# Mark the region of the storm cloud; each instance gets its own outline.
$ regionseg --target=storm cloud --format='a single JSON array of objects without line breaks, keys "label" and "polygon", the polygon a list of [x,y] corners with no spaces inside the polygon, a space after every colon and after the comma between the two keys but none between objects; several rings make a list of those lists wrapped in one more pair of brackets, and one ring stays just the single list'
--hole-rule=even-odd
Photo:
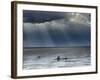
[{"label": "storm cloud", "polygon": [[[62,19],[71,20],[69,19],[75,17],[79,16],[78,13],[66,12],[59,12],[45,11],[36,11],[24,10],[23,13],[23,22],[27,22],[36,23],[41,23],[50,21],[55,20]],[[85,18],[83,19],[90,22],[90,14],[88,13],[80,13],[80,17]]]},{"label": "storm cloud", "polygon": [[24,47],[64,47],[81,46],[90,46],[90,40],[91,36],[90,27],[91,29],[90,24],[90,14],[88,13],[73,13],[65,12],[67,13],[63,12],[53,12],[37,11],[25,11],[27,10],[23,11],[23,33]]}]

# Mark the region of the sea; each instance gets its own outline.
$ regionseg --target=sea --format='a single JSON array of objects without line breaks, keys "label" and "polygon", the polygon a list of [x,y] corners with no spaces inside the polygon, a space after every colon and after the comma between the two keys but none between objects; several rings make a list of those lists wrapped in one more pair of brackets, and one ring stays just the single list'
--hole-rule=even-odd
[{"label": "sea", "polygon": [[[91,52],[90,47],[71,47],[67,48],[69,47],[65,48],[53,48],[49,47],[51,48],[24,48],[23,51],[23,69],[29,70],[34,69],[43,69],[58,68],[62,68],[73,67],[86,66],[90,66],[91,64]],[[59,56],[59,60],[58,58]]]}]

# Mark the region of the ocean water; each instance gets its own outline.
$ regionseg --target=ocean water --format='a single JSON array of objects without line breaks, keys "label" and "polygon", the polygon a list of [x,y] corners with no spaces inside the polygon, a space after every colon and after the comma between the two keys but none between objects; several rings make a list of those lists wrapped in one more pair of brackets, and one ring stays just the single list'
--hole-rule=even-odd
[{"label": "ocean water", "polygon": [[[25,48],[23,52],[23,57],[24,55],[23,60],[23,69],[29,70],[32,69],[40,69],[55,68],[59,68],[72,67],[87,66],[91,65],[91,57],[90,48],[88,47],[83,47],[79,48],[77,47],[73,47],[71,48]],[[60,59],[58,61],[57,58],[59,55]],[[68,59],[65,59],[66,58]]]}]

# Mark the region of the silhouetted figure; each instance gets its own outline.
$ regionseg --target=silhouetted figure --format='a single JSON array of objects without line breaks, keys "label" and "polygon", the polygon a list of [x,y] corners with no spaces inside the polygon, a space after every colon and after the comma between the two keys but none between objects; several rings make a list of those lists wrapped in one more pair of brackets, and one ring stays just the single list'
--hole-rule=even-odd
[{"label": "silhouetted figure", "polygon": [[66,61],[68,58],[67,57],[63,58],[62,58],[59,56],[58,55],[56,59],[57,61],[64,60]]},{"label": "silhouetted figure", "polygon": [[42,56],[37,56],[38,59],[42,58],[40,57]]},{"label": "silhouetted figure", "polygon": [[69,58],[62,58],[66,60]]},{"label": "silhouetted figure", "polygon": [[60,61],[60,56],[58,56],[57,59],[57,61]]}]

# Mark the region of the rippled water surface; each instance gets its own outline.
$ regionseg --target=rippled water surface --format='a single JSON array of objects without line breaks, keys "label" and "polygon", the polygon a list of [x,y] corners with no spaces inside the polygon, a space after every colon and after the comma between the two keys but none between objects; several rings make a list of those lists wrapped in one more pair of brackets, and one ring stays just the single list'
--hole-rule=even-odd
[{"label": "rippled water surface", "polygon": [[[90,57],[91,53],[90,55],[90,48],[88,47],[84,47],[78,48],[74,47],[72,48],[25,48],[24,51],[23,55],[24,53],[23,62],[23,69],[38,69],[53,68],[60,68],[69,67],[82,66],[86,66],[90,65],[91,62]],[[60,58],[58,62],[57,57],[60,56]]]}]

